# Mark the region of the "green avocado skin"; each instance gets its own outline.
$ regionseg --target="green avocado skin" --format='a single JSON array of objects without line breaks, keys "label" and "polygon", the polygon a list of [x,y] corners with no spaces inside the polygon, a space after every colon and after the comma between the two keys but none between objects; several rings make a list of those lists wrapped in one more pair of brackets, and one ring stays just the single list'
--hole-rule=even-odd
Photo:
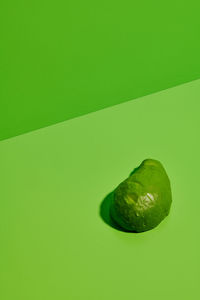
[{"label": "green avocado skin", "polygon": [[170,183],[168,176],[163,166],[158,160],[150,159],[145,159],[141,164],[128,178],[118,185],[118,186],[114,191],[113,197],[110,208],[110,212],[111,216],[118,225],[127,231],[142,232],[152,229],[158,225],[169,213],[172,200],[172,195]]}]

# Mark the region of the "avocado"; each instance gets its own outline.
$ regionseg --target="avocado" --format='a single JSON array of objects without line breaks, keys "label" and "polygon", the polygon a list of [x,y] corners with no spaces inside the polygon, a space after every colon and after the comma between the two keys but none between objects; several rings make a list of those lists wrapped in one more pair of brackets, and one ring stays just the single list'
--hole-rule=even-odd
[{"label": "avocado", "polygon": [[162,164],[158,160],[152,159],[145,159],[130,175],[130,176],[117,186],[113,193],[112,201],[110,207],[110,214],[114,221],[121,227],[127,231],[142,232],[152,229],[158,225],[169,213],[172,201],[172,195],[170,183],[168,176]]}]

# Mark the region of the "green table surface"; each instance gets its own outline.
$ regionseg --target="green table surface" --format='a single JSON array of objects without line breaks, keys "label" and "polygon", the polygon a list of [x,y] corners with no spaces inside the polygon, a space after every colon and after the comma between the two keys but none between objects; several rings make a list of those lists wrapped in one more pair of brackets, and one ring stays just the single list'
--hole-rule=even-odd
[{"label": "green table surface", "polygon": [[[200,198],[199,194],[200,152],[199,134],[200,122],[199,116],[200,106],[200,80],[199,80],[108,108],[36,131],[0,142],[0,280],[1,284],[0,295],[1,300],[44,300],[65,299],[76,300],[163,299],[198,299],[200,295],[199,281],[200,271]],[[111,226],[106,215],[106,196],[140,164],[142,160],[149,157],[159,159],[166,168],[172,184],[173,202],[170,215],[155,229],[144,233],[137,234],[120,231]]]}]

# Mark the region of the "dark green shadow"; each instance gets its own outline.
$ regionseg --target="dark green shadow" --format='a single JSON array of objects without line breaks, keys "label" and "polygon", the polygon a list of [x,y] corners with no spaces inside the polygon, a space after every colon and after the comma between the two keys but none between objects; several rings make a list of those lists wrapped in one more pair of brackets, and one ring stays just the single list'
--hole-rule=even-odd
[{"label": "dark green shadow", "polygon": [[112,218],[110,214],[110,208],[113,195],[113,192],[115,191],[113,191],[107,195],[103,200],[100,205],[99,213],[101,218],[106,224],[115,229],[119,231],[126,232],[131,232],[129,231],[128,231],[119,226]]},{"label": "dark green shadow", "polygon": [[[105,223],[115,229],[119,231],[135,233],[137,233],[133,231],[129,231],[124,229],[117,224],[113,219],[110,214],[110,208],[112,200],[114,193],[114,191],[112,191],[104,198],[100,205],[100,207],[99,212],[100,216]],[[131,172],[129,176],[130,176],[140,167],[135,167],[137,168],[134,168],[132,172]]]}]

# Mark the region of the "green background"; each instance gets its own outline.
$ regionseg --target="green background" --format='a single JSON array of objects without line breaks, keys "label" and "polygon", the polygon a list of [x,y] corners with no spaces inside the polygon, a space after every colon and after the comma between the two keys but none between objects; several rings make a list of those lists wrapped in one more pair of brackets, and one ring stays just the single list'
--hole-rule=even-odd
[{"label": "green background", "polygon": [[[199,216],[200,206],[199,195],[200,145],[199,140],[200,80],[189,83],[115,106],[4,141],[0,142],[0,240],[0,298],[4,300],[53,300],[57,299],[90,300],[150,299],[155,300],[199,299],[200,295],[199,283],[200,273],[200,221]],[[119,231],[105,223],[99,213],[104,198],[147,157],[161,160],[166,169],[172,183],[173,202],[169,216],[155,229],[144,233],[136,234]]]},{"label": "green background", "polygon": [[99,1],[29,0],[8,1],[2,0],[0,6],[0,140],[78,116],[177,85],[200,77],[200,62],[199,57],[200,49],[199,34],[200,36],[199,0],[184,1],[177,0],[169,1],[148,0],[140,1],[124,0],[126,1],[103,0]]}]

